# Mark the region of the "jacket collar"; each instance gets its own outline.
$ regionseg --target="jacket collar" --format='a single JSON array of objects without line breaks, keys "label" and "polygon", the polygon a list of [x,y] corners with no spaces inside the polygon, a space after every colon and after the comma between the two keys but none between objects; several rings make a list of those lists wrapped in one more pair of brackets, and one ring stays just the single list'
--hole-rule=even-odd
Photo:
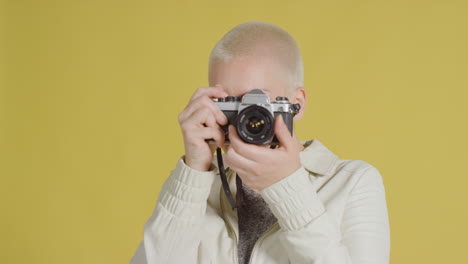
[{"label": "jacket collar", "polygon": [[313,140],[302,142],[304,146],[304,150],[300,154],[301,163],[304,168],[315,176],[326,176],[332,173],[335,164],[338,159],[337,155],[332,152],[323,144],[317,139],[313,139]]}]

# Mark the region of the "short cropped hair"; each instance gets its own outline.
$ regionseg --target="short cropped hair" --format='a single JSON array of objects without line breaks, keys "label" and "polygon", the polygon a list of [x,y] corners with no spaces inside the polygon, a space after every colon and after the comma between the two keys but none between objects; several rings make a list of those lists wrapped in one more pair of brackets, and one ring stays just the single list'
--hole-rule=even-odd
[{"label": "short cropped hair", "polygon": [[225,34],[218,42],[211,51],[209,59],[209,75],[211,77],[212,69],[217,62],[228,62],[232,59],[246,57],[268,57],[276,61],[283,69],[291,89],[295,89],[303,86],[304,73],[301,52],[296,42],[289,33],[274,24],[258,21],[252,21],[238,25]]}]

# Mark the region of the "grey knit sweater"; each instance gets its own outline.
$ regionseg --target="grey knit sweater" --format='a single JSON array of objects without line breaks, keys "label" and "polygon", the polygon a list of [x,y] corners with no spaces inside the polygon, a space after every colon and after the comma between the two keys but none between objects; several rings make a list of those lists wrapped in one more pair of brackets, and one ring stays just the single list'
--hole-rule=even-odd
[{"label": "grey knit sweater", "polygon": [[239,264],[248,264],[254,246],[259,237],[273,225],[277,222],[277,218],[273,214],[267,204],[259,194],[251,189],[246,185],[242,183],[237,188],[236,200],[238,207],[237,214],[238,212],[239,237],[238,248]]}]

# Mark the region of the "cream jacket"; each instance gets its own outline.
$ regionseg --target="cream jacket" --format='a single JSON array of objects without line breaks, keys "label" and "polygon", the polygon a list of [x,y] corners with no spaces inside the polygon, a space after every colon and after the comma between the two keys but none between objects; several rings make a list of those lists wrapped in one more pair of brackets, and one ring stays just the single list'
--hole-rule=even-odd
[{"label": "cream jacket", "polygon": [[[263,234],[256,243],[252,252],[250,263],[255,264],[311,263],[318,264],[389,264],[390,240],[390,231],[384,186],[381,175],[377,169],[365,161],[340,159],[319,141],[315,139],[306,143],[306,147],[301,153],[302,167],[284,179],[259,192],[279,221]],[[208,172],[200,172],[187,167],[181,158],[163,186],[153,213],[145,225],[143,238],[130,263],[137,264],[149,263],[154,264],[192,264],[196,263],[237,264],[237,248],[238,234],[237,213],[231,209],[222,189],[219,174],[216,169]],[[228,169],[228,178],[233,196],[236,192],[234,173]]]}]

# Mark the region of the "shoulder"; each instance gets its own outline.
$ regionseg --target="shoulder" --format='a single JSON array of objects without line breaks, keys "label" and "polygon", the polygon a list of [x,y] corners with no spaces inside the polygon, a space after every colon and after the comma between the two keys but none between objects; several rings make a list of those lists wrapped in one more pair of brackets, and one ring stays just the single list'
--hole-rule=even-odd
[{"label": "shoulder", "polygon": [[367,161],[354,159],[343,159],[336,154],[320,141],[315,139],[304,144],[306,147],[301,154],[301,160],[305,169],[309,171],[311,179],[318,191],[323,188],[327,189],[334,192],[350,191],[361,186],[373,186],[377,188],[383,189],[383,183],[380,171],[374,166]]},{"label": "shoulder", "polygon": [[[362,160],[358,160],[342,159],[338,158],[331,172],[330,178],[335,178],[340,182],[346,181],[346,186],[347,184],[351,191],[358,191],[364,188],[368,189],[370,188],[384,192],[383,178],[380,171],[373,165],[366,161]],[[342,177],[343,179],[337,179]]]},{"label": "shoulder", "polygon": [[373,165],[366,161],[362,160],[354,160],[337,158],[337,159],[332,170],[332,175],[333,173],[344,172],[350,173],[352,174],[357,176],[355,177],[362,177],[362,175],[367,174],[380,174],[379,170]]}]

